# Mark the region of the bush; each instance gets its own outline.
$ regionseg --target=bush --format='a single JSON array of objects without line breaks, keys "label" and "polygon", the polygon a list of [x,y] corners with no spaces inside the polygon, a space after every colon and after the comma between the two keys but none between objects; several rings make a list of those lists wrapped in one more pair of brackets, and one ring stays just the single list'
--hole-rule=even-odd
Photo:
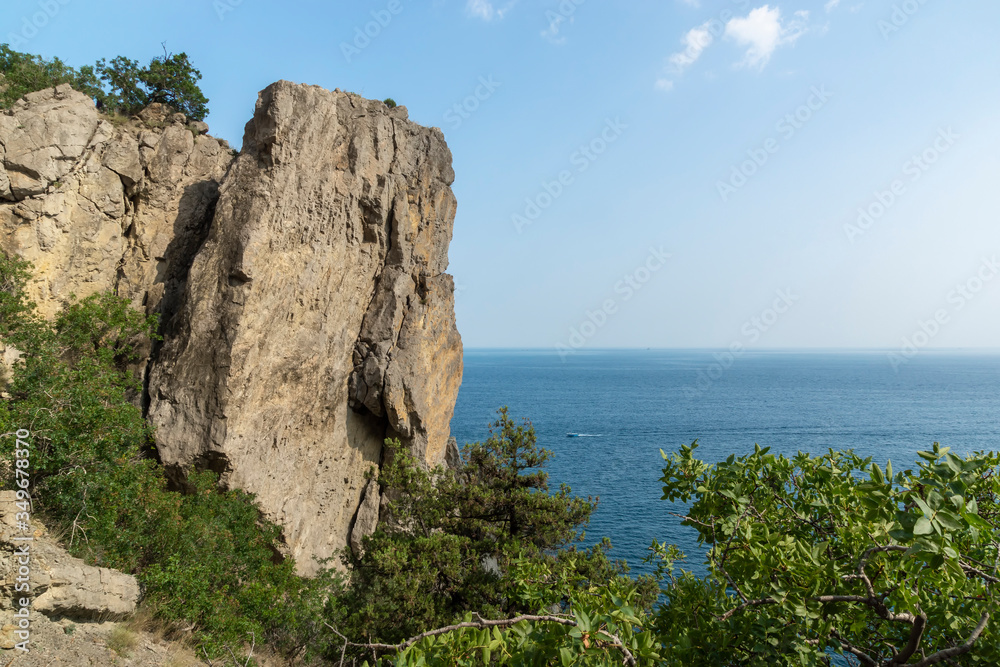
[{"label": "bush", "polygon": [[[11,465],[13,432],[21,428],[30,430],[33,507],[55,528],[65,532],[68,551],[95,565],[115,568],[136,575],[145,590],[145,602],[158,617],[176,626],[193,626],[198,643],[213,656],[237,649],[253,637],[289,651],[299,651],[312,641],[321,603],[316,582],[305,581],[294,575],[294,561],[278,557],[279,529],[263,519],[251,496],[239,491],[219,491],[214,473],[195,473],[190,478],[191,493],[172,492],[151,448],[151,429],[129,398],[140,391],[139,379],[132,369],[139,349],[153,337],[156,321],[133,310],[125,299],[102,293],[71,304],[51,323],[38,318],[24,290],[30,266],[19,260],[0,255],[0,339],[23,352],[7,387],[9,398],[0,402],[0,433],[6,434],[1,456]],[[12,476],[7,477],[4,487],[13,488]]]},{"label": "bush", "polygon": [[[396,442],[388,441],[389,459],[379,480],[391,499],[375,533],[363,540],[364,554],[358,559],[347,548],[342,557],[351,571],[349,585],[339,593],[338,607],[331,607],[327,621],[349,638],[394,643],[428,629],[451,622],[473,612],[492,619],[552,607],[565,608],[569,593],[611,585],[633,592],[639,604],[649,608],[656,596],[656,582],[628,579],[626,566],[607,559],[608,541],[583,551],[574,547],[597,502],[573,497],[568,486],[550,494],[543,466],[551,454],[537,447],[535,434],[529,423],[517,425],[503,408],[487,442],[468,445],[463,452],[464,463],[456,470],[425,470]],[[544,583],[526,590],[517,572],[534,567]],[[338,656],[343,644],[331,639],[331,657]],[[353,657],[367,655],[359,650]]]},{"label": "bush", "polygon": [[388,98],[384,100],[384,104],[391,109],[397,107],[397,104],[394,99],[390,98]]},{"label": "bush", "polygon": [[49,61],[38,56],[16,52],[3,43],[0,51],[0,108],[8,108],[25,94],[68,82],[75,89],[91,96],[102,111],[110,114],[135,115],[151,103],[162,103],[194,120],[203,120],[208,113],[208,102],[197,83],[201,78],[201,72],[193,66],[185,53],[175,54],[164,53],[162,57],[153,58],[147,66],[141,67],[137,61],[119,56],[108,62],[102,59],[94,65],[74,69],[57,58]]},{"label": "bush", "polygon": [[35,91],[68,83],[75,89],[99,100],[105,96],[97,71],[91,66],[82,67],[78,70],[67,65],[58,58],[46,60],[39,56],[15,52],[6,44],[0,44],[0,108],[9,108],[24,95]]},{"label": "bush", "polygon": [[202,78],[200,71],[193,67],[185,53],[170,55],[165,52],[164,56],[152,59],[147,67],[140,67],[138,62],[121,56],[114,58],[109,64],[102,60],[97,63],[96,70],[101,79],[111,89],[103,101],[105,108],[127,116],[134,115],[151,104],[160,103],[186,115],[191,120],[203,120],[208,113],[207,100],[196,82]]}]

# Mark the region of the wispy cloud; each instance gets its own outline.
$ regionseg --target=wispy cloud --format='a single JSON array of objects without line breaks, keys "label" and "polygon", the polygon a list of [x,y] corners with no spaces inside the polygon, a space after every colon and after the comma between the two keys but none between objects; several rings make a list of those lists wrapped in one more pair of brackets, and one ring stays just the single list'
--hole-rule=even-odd
[{"label": "wispy cloud", "polygon": [[[742,60],[736,63],[736,67],[762,69],[766,66],[775,50],[780,46],[792,44],[809,30],[809,11],[796,11],[790,19],[784,21],[780,8],[766,4],[750,11],[745,17],[731,18],[725,23],[718,19],[712,19],[687,31],[680,40],[685,48],[668,56],[665,71],[655,82],[656,89],[663,91],[672,91],[676,79],[699,60],[707,49],[723,37],[745,50]],[[827,0],[827,6],[832,10],[841,0]],[[680,0],[688,4],[698,3],[698,0]]]},{"label": "wispy cloud", "polygon": [[687,32],[681,40],[685,47],[682,51],[675,53],[668,58],[668,62],[679,73],[694,64],[705,50],[713,43],[714,38],[706,23]]},{"label": "wispy cloud", "polygon": [[[705,50],[714,42],[715,38],[710,29],[710,21],[702,25],[691,29],[681,39],[684,49],[669,56],[667,60],[670,76],[678,76],[697,61]],[[657,90],[668,91],[673,89],[674,81],[665,76],[657,80],[655,86]]]},{"label": "wispy cloud", "polygon": [[829,0],[825,3],[824,8],[827,13],[831,12],[839,6],[841,0]]},{"label": "wispy cloud", "polygon": [[502,7],[497,8],[491,0],[467,0],[466,6],[466,10],[469,15],[486,21],[491,21],[495,19],[503,19],[507,12],[512,8],[515,3],[514,1],[508,3]]},{"label": "wispy cloud", "polygon": [[751,11],[746,17],[732,19],[726,24],[725,36],[746,49],[743,60],[737,66],[761,69],[767,64],[775,50],[782,45],[792,44],[807,31],[809,11],[799,11],[794,14],[794,18],[786,22],[782,21],[780,8],[765,5]]},{"label": "wispy cloud", "polygon": [[681,0],[683,3],[696,8],[700,7],[700,0]]}]

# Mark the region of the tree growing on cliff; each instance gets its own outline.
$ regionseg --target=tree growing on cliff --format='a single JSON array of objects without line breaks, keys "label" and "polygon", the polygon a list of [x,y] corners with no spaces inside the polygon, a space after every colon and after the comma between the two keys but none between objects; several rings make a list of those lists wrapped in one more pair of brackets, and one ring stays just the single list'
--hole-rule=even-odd
[{"label": "tree growing on cliff", "polygon": [[67,65],[58,58],[47,60],[39,56],[17,52],[0,43],[0,108],[8,108],[27,93],[67,83],[77,90],[91,96],[104,112],[133,116],[152,103],[160,103],[184,114],[192,120],[203,120],[208,113],[208,101],[197,83],[202,77],[200,71],[194,67],[185,53],[170,54],[164,50],[164,56],[154,58],[144,67],[138,61],[119,56],[108,62],[103,59],[93,66],[84,66],[77,69]]},{"label": "tree growing on cliff", "polygon": [[39,56],[17,52],[9,48],[8,44],[0,44],[0,108],[8,108],[27,93],[68,83],[75,89],[91,96],[96,99],[102,99],[105,95],[100,79],[94,67],[87,66],[76,69],[66,64],[58,58],[47,60]]},{"label": "tree growing on cliff", "polygon": [[[551,453],[539,448],[530,423],[517,424],[503,407],[487,441],[466,446],[462,463],[456,470],[423,470],[397,442],[390,443],[391,455],[379,479],[391,499],[377,531],[363,540],[364,552],[359,557],[346,549],[343,557],[352,574],[327,622],[343,636],[392,643],[474,612],[493,619],[537,611],[538,607],[564,609],[568,593],[612,586],[635,598],[637,605],[648,608],[656,597],[656,584],[649,579],[628,579],[625,566],[609,559],[607,540],[587,550],[574,547],[597,502],[572,496],[567,486],[551,494],[543,467]],[[548,585],[525,588],[523,573],[529,571]],[[331,654],[339,655],[344,642],[331,639]],[[358,657],[371,652],[347,647]]]},{"label": "tree growing on cliff", "polygon": [[32,272],[28,263],[0,252],[0,341],[17,349],[20,355],[6,378],[0,413],[0,487],[15,488],[14,434],[21,428],[30,432],[29,476],[32,510],[65,535],[68,551],[94,565],[116,568],[136,576],[144,588],[144,604],[165,624],[196,628],[196,640],[212,657],[239,649],[251,636],[294,653],[314,637],[322,602],[314,583],[297,578],[292,559],[275,562],[280,530],[262,517],[251,496],[237,490],[219,491],[214,473],[192,473],[187,493],[173,492],[151,449],[152,429],[131,399],[142,389],[133,363],[155,330],[155,319],[133,309],[127,300],[106,292],[71,302],[52,322],[39,318],[25,288]]},{"label": "tree growing on cliff", "polygon": [[202,77],[201,72],[192,65],[186,53],[170,54],[164,50],[164,55],[151,60],[148,66],[141,67],[137,61],[120,56],[107,63],[104,59],[97,63],[96,72],[109,90],[103,102],[106,108],[125,115],[134,115],[150,104],[161,103],[186,115],[189,119],[202,120],[208,113],[208,102],[197,83]]}]

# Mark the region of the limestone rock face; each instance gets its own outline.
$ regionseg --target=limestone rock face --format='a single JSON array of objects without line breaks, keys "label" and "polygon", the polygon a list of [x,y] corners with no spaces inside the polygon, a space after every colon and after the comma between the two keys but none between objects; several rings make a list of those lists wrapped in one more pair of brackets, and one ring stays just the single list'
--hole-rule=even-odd
[{"label": "limestone rock face", "polygon": [[207,231],[220,182],[233,157],[225,143],[207,136],[196,136],[181,123],[171,124],[166,112],[116,126],[98,114],[91,99],[66,85],[29,94],[8,111],[0,113],[0,247],[35,263],[36,278],[29,291],[43,315],[52,316],[68,302],[71,294],[79,298],[113,289],[150,313],[163,312],[176,304],[191,258]]},{"label": "limestone rock face", "polygon": [[[443,462],[462,369],[461,340],[455,328],[452,279],[445,272],[455,210],[450,153],[439,130],[421,127],[406,120],[406,111],[348,94],[280,81],[261,92],[253,119],[246,126],[243,149],[223,182],[209,234],[191,264],[180,309],[168,328],[166,342],[151,366],[149,411],[162,461],[178,471],[204,466],[222,473],[223,483],[255,493],[264,513],[284,527],[287,545],[305,574],[316,570],[314,559],[328,557],[355,538],[374,529],[378,490],[366,481],[365,473],[381,464],[383,439],[397,436],[431,466]],[[150,163],[158,178],[172,178],[168,152],[161,163]]]},{"label": "limestone rock face", "polygon": [[316,561],[374,531],[382,495],[371,469],[380,467],[384,438],[398,438],[429,466],[453,460],[448,433],[462,372],[462,349],[453,314],[453,281],[445,272],[455,212],[451,155],[440,131],[409,123],[405,110],[337,91],[279,82],[262,92],[237,159],[226,144],[205,134],[209,128],[155,104],[124,124],[99,115],[90,99],[66,86],[33,93],[0,115],[0,249],[33,261],[36,275],[29,291],[43,315],[52,317],[70,300],[110,289],[163,320],[164,345],[149,351],[146,404],[162,460],[178,479],[195,467],[221,472],[223,484],[253,492],[266,515],[283,527],[287,547],[305,574],[316,570]]},{"label": "limestone rock face", "polygon": [[83,619],[96,619],[123,618],[134,613],[140,596],[140,588],[135,578],[115,570],[86,565],[82,560],[71,556],[60,546],[48,537],[43,527],[34,523],[33,539],[28,545],[29,556],[19,555],[26,542],[15,539],[27,534],[18,530],[15,514],[21,510],[16,507],[16,491],[0,491],[0,576],[3,580],[0,586],[0,610],[9,612],[14,608],[14,601],[26,594],[15,590],[20,565],[28,560],[31,604],[32,609],[49,616],[66,616]]}]

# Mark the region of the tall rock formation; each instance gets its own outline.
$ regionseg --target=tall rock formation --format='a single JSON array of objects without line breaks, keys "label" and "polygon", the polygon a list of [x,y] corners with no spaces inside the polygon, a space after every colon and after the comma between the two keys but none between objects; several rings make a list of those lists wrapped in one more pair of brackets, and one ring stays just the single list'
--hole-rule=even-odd
[{"label": "tall rock formation", "polygon": [[234,162],[225,145],[155,108],[120,128],[97,114],[89,100],[66,87],[34,94],[0,119],[0,198],[0,246],[34,261],[40,273],[33,294],[51,315],[69,298],[111,288],[164,317],[164,342],[149,361],[148,417],[155,426],[160,459],[178,476],[193,468],[216,469],[225,485],[253,492],[266,515],[283,527],[286,544],[304,573],[375,527],[380,488],[366,476],[381,464],[383,439],[397,437],[430,466],[446,461],[449,427],[462,372],[462,350],[454,319],[452,278],[444,273],[455,212],[451,156],[440,131],[408,122],[405,110],[337,91],[279,81],[262,92],[245,134],[243,150]]}]

